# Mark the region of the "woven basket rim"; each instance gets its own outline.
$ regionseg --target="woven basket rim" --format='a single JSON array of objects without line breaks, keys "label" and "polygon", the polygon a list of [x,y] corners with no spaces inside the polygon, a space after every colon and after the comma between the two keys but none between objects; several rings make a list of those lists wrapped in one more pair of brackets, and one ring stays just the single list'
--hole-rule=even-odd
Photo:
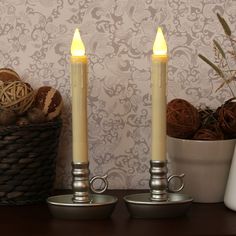
[{"label": "woven basket rim", "polygon": [[37,127],[38,128],[42,127],[42,128],[53,125],[57,124],[60,125],[62,124],[62,119],[63,118],[59,117],[55,119],[54,120],[41,123],[32,123],[24,125],[15,125],[17,124],[5,126],[0,126],[0,132],[5,130],[14,129],[24,129]]}]

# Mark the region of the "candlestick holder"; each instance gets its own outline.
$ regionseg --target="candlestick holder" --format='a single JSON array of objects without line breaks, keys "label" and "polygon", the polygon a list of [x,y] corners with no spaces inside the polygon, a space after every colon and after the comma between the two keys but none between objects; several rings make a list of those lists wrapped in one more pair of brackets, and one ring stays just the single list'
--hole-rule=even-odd
[{"label": "candlestick holder", "polygon": [[[184,184],[183,180],[184,174],[178,175],[172,175],[167,178],[168,169],[167,168],[167,163],[164,161],[150,161],[150,182],[149,180],[150,192],[148,193],[144,193],[128,195],[124,197],[124,200],[131,216],[135,218],[162,218],[175,217],[180,216],[186,213],[190,206],[193,200],[189,195],[177,193],[184,188]],[[180,179],[180,187],[177,189],[170,189],[170,182],[175,178]]]},{"label": "candlestick holder", "polygon": [[[70,194],[54,196],[48,198],[47,201],[49,208],[52,214],[55,218],[66,219],[103,219],[109,217],[113,211],[118,199],[114,196],[101,194],[108,188],[107,175],[103,176],[95,176],[89,180],[89,163],[77,163],[72,165],[72,174],[73,178],[72,183],[73,194]],[[96,180],[101,180],[104,184],[101,189],[97,189],[93,186]]]}]

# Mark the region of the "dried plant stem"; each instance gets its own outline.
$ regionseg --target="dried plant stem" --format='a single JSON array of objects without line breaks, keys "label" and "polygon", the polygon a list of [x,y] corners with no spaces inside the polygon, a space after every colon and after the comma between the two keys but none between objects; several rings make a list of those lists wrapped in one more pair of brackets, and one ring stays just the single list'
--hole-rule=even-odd
[{"label": "dried plant stem", "polygon": [[[231,76],[232,79],[234,75],[230,69],[231,69],[229,65],[227,57],[225,59],[227,67]],[[235,95],[232,90],[230,86],[229,85],[229,82],[231,82],[231,80],[229,80],[227,81],[228,85],[229,86],[233,96],[234,98],[235,96]]]},{"label": "dried plant stem", "polygon": [[236,62],[236,49],[234,43],[236,42],[233,38],[231,30],[229,26],[223,17],[218,13],[217,14],[218,19],[224,30],[226,36],[230,42],[231,46],[233,50],[231,53],[231,51],[226,54],[220,44],[215,40],[213,40],[214,46],[216,50],[217,54],[215,54],[218,60],[215,61],[216,65],[204,56],[200,54],[198,56],[215,70],[216,73],[223,79],[223,83],[218,87],[216,91],[217,91],[222,88],[225,84],[227,85],[233,97],[235,97],[235,95],[230,85],[230,84],[233,80],[233,84],[235,88],[236,70],[231,70],[228,59],[228,54],[232,54]]},{"label": "dried plant stem", "polygon": [[231,38],[233,37],[229,37],[229,38],[231,45],[231,46],[233,50],[233,53],[236,57],[236,50],[234,46],[234,43],[232,43],[236,41]]}]

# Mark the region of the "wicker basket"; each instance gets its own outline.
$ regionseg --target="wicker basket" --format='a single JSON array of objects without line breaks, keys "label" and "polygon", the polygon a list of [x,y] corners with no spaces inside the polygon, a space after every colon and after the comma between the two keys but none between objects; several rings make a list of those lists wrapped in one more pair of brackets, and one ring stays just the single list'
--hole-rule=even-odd
[{"label": "wicker basket", "polygon": [[62,123],[61,118],[54,121],[40,124],[32,124],[25,126],[9,126],[0,128],[0,205],[21,205],[37,203],[45,200],[52,190],[55,173],[55,166],[57,154],[59,139]]}]

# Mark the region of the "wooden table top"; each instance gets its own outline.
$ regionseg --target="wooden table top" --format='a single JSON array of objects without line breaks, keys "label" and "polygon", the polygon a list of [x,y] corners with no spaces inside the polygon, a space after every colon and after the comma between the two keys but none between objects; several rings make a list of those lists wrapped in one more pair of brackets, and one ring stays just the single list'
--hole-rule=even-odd
[{"label": "wooden table top", "polygon": [[185,216],[171,219],[157,219],[153,220],[141,219],[132,219],[130,217],[123,200],[123,196],[129,194],[137,193],[141,191],[121,190],[110,190],[108,194],[116,195],[119,199],[115,209],[112,215],[109,219],[101,220],[82,220],[72,221],[56,219],[52,217],[46,204],[42,204],[29,206],[0,206],[0,235],[3,236],[21,235],[28,236],[40,235],[47,236],[59,236],[63,235],[74,236],[78,235],[89,236],[91,235],[96,236],[123,236],[127,235],[131,236],[148,235],[148,236],[155,235],[165,236],[166,235],[236,235],[236,213],[226,208],[223,203],[205,204],[193,203],[190,209]]}]

